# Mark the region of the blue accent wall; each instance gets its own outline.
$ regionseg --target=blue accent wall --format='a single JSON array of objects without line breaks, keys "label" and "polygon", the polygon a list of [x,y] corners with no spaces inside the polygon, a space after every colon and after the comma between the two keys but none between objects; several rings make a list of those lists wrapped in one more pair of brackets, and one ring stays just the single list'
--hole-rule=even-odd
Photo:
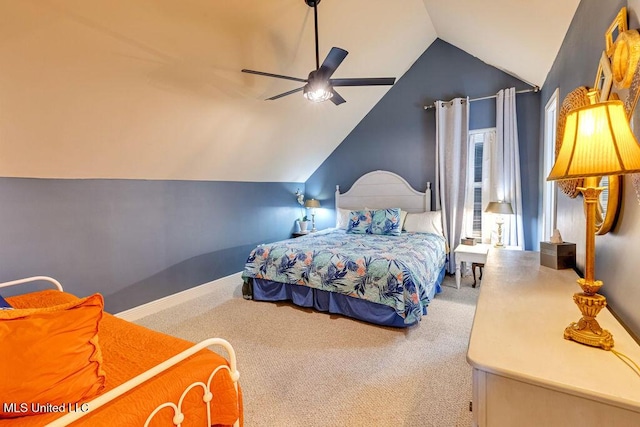
[{"label": "blue accent wall", "polygon": [[[380,169],[392,171],[402,176],[417,190],[424,191],[427,182],[435,183],[435,110],[424,110],[423,105],[432,105],[435,100],[446,100],[467,96],[471,98],[493,95],[503,88],[514,87],[518,90],[531,88],[527,84],[489,65],[446,42],[437,39],[420,57],[323,163],[306,182],[306,195],[319,199],[324,207],[333,208],[335,187],[339,185],[342,192],[347,191],[357,178],[368,172]],[[525,236],[526,249],[532,249],[534,240],[538,235],[538,209],[540,93],[517,95],[518,128],[520,148]],[[496,126],[495,99],[470,103],[470,129],[477,129]],[[326,211],[317,218],[318,228],[335,226],[335,212]]]},{"label": "blue accent wall", "polygon": [[[604,34],[620,9],[625,6],[627,2],[623,0],[610,0],[606,1],[590,0],[582,0],[577,9],[569,29],[552,67],[549,72],[542,88],[541,104],[542,112],[552,93],[558,88],[560,104],[567,94],[579,86],[593,87],[598,64],[604,48]],[[545,123],[541,121],[541,127]]]},{"label": "blue accent wall", "polygon": [[[542,89],[541,113],[544,118],[544,107],[553,93],[558,87],[560,105],[569,92],[580,86],[593,87],[599,61],[605,47],[604,34],[622,7],[628,6],[629,29],[639,29],[640,1],[609,0],[582,0],[579,5],[557,56]],[[630,177],[625,176],[622,188],[622,199],[616,224],[608,234],[596,237],[596,255],[595,276],[605,284],[599,292],[606,296],[608,305],[636,337],[640,337],[640,289],[638,285],[638,242],[640,238],[640,207]],[[582,195],[572,199],[559,190],[557,204],[557,226],[565,241],[577,243],[577,262],[579,270],[583,270],[585,261],[585,220]],[[640,135],[640,108],[636,107],[633,119],[637,139]],[[576,320],[580,317],[576,308]],[[545,124],[541,121],[541,130]]]},{"label": "blue accent wall", "polygon": [[304,192],[304,183],[270,183],[124,180],[75,180],[0,178],[0,282],[36,275],[48,275],[60,280],[69,292],[82,296],[98,292],[104,294],[106,311],[117,312],[241,271],[249,251],[257,244],[288,238],[295,228],[295,220],[302,214],[293,194],[298,188]]},{"label": "blue accent wall", "polygon": [[[493,94],[504,88],[527,89],[528,85],[441,40],[436,40],[406,73],[313,174],[306,183],[270,183],[126,180],[77,180],[0,178],[0,271],[0,282],[33,275],[48,275],[59,279],[68,291],[81,296],[100,291],[105,297],[107,312],[117,312],[241,271],[249,251],[257,244],[288,238],[296,228],[295,220],[302,214],[293,194],[298,188],[308,196],[318,198],[325,209],[317,210],[316,221],[318,229],[334,225],[333,199],[336,183],[345,192],[360,175],[373,170],[384,169],[398,173],[417,189],[424,190],[427,182],[435,182],[435,111],[422,108],[438,99],[446,100],[461,96],[480,97]],[[537,217],[540,104],[539,94],[524,94],[517,97],[525,221],[525,239],[527,248],[531,247],[532,236],[537,236]],[[495,126],[495,101],[472,102],[470,120],[472,129]]]}]

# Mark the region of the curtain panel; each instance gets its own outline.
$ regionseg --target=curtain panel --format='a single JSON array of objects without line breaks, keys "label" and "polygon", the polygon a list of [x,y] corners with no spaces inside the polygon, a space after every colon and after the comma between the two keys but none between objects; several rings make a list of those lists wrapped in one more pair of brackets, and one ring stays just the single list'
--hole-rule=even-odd
[{"label": "curtain panel", "polygon": [[511,203],[514,215],[504,215],[503,236],[503,243],[508,246],[514,246],[524,249],[524,236],[521,183],[519,148],[516,106],[516,94],[515,87],[498,91],[496,99],[496,139],[491,161],[491,176],[489,181],[491,201],[507,201]]},{"label": "curtain panel", "polygon": [[463,221],[467,175],[469,112],[469,103],[468,98],[457,98],[449,102],[439,101],[435,103],[436,111],[436,210],[441,208],[444,234],[450,249],[447,270],[450,274],[455,272],[455,255],[454,250],[460,241],[463,230]]}]

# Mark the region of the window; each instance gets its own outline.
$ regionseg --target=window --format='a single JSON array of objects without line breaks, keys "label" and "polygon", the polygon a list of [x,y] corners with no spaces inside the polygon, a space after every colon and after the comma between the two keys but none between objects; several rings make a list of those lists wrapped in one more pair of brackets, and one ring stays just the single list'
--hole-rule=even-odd
[{"label": "window", "polygon": [[495,128],[488,129],[472,130],[469,133],[469,141],[467,179],[467,186],[465,207],[464,232],[467,237],[472,237],[484,241],[486,236],[483,236],[483,214],[484,208],[488,202],[488,189],[483,187],[483,182],[486,181],[486,171],[483,175],[483,166],[485,151],[489,145],[489,141],[495,140]]},{"label": "window", "polygon": [[473,188],[473,209],[472,232],[472,237],[477,238],[481,238],[482,234],[482,164],[483,152],[484,134],[474,134],[470,136],[470,145],[472,160],[473,160],[469,167],[469,171],[473,174],[471,184]]}]

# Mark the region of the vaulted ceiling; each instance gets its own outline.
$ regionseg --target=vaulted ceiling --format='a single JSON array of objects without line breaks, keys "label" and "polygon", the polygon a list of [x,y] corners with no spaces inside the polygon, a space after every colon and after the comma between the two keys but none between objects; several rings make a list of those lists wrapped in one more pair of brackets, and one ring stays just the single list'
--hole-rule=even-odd
[{"label": "vaulted ceiling", "polygon": [[[312,10],[301,0],[100,0],[28,0],[0,2],[0,176],[54,178],[116,178],[302,182],[309,176],[388,91],[388,87],[339,88],[346,104],[310,103],[299,93],[272,102],[263,99],[299,87],[299,83],[240,73],[242,67],[305,78],[315,65]],[[323,0],[318,7],[321,61],[333,45],[350,51],[334,77],[402,76],[425,50],[438,37],[495,66],[538,86],[543,84],[580,0],[398,0]]]}]

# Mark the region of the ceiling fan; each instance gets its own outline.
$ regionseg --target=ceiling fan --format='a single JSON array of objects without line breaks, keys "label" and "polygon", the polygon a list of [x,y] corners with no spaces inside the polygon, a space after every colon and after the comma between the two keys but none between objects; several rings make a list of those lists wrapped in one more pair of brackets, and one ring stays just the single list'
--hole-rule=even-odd
[{"label": "ceiling fan", "polygon": [[307,79],[303,79],[294,77],[246,69],[242,69],[241,72],[306,83],[303,87],[297,88],[266,99],[269,100],[274,100],[302,91],[304,96],[310,101],[319,102],[330,100],[336,105],[342,104],[347,101],[335,91],[334,87],[339,86],[361,86],[384,85],[393,85],[395,82],[395,77],[383,78],[344,78],[332,79],[331,77],[338,67],[349,53],[345,50],[334,46],[320,66],[319,59],[318,28],[318,20],[317,7],[321,0],[304,0],[306,4],[314,9],[315,33],[315,47],[316,69],[310,72]]}]

